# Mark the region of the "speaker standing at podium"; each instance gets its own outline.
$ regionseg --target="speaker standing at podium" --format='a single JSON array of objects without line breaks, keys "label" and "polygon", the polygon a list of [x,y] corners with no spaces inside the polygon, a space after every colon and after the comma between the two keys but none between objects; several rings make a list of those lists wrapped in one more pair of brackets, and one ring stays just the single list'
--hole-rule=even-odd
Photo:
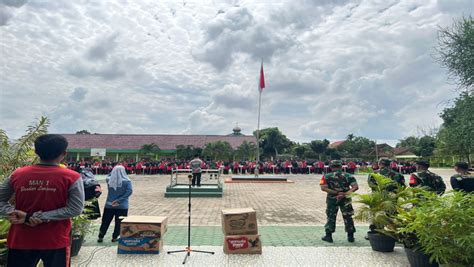
[{"label": "speaker standing at podium", "polygon": [[202,171],[201,166],[203,162],[199,157],[198,155],[195,155],[193,160],[191,161],[190,162],[190,166],[192,170],[192,184],[193,188],[197,183],[198,188],[199,187],[201,186],[201,177]]}]

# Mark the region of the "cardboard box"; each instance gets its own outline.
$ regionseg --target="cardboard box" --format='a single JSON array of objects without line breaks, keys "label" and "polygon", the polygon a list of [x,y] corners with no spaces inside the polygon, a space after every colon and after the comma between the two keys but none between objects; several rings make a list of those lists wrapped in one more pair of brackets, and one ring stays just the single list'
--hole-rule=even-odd
[{"label": "cardboard box", "polygon": [[224,235],[241,235],[258,234],[256,212],[253,208],[240,208],[238,209],[226,209],[222,210],[222,224]]},{"label": "cardboard box", "polygon": [[159,254],[163,247],[162,237],[167,232],[167,217],[155,216],[130,216],[123,219],[121,223],[121,229],[118,247],[118,254]]},{"label": "cardboard box", "polygon": [[261,242],[260,235],[232,235],[224,237],[224,254],[262,254],[262,246]]},{"label": "cardboard box", "polygon": [[156,238],[135,238],[131,237],[129,238],[125,237],[119,239],[118,250],[118,254],[159,254],[163,249],[163,242]]}]

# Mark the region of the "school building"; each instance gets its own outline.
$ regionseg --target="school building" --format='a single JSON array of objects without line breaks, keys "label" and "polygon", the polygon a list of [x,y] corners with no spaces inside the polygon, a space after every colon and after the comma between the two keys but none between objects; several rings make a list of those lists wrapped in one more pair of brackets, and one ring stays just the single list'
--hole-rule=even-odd
[{"label": "school building", "polygon": [[160,150],[158,154],[159,158],[175,158],[176,154],[176,148],[178,145],[191,146],[198,148],[203,148],[208,143],[219,141],[226,141],[235,149],[241,145],[244,141],[256,143],[256,138],[251,135],[243,135],[240,128],[236,126],[233,130],[233,133],[228,135],[163,135],[121,134],[60,134],[68,140],[69,145],[67,150],[68,154],[67,158],[70,160],[76,160],[96,158],[103,158],[115,161],[126,159],[140,160],[144,155],[142,149],[143,145],[156,144]]}]

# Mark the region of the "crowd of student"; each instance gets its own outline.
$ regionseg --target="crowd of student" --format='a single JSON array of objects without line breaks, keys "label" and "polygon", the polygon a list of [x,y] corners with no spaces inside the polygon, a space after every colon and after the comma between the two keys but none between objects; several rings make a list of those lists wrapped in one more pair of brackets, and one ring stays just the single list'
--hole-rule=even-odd
[{"label": "crowd of student", "polygon": [[[67,162],[67,168],[80,172],[86,168],[91,168],[95,174],[109,174],[115,166],[119,163],[125,167],[127,174],[153,175],[160,174],[171,174],[172,170],[177,169],[189,169],[190,160],[181,160],[167,159],[156,161],[142,160],[137,162],[132,160],[128,160],[117,162],[106,160],[98,160],[92,161],[84,160]],[[260,174],[264,173],[271,174],[304,174],[325,173],[330,172],[329,162],[320,161],[292,160],[278,160],[276,161],[261,161],[258,165],[258,170]],[[203,161],[201,169],[222,169],[223,174],[235,173],[244,174],[254,174],[257,166],[257,161]],[[343,161],[343,170],[350,173],[354,173],[358,169],[371,168],[378,171],[379,167],[378,162],[352,161]],[[416,169],[414,162],[400,162],[392,161],[390,167],[395,171],[405,174],[415,173]]]}]

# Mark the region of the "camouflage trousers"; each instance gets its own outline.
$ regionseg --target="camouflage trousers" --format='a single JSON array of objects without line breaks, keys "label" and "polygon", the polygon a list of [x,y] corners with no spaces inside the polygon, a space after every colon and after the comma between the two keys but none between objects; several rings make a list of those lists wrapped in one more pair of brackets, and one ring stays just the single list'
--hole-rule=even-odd
[{"label": "camouflage trousers", "polygon": [[342,214],[345,226],[345,231],[348,233],[352,233],[356,232],[353,219],[352,220],[352,215],[354,215],[354,210],[351,203],[351,200],[347,198],[341,199],[343,200],[338,201],[334,198],[327,197],[326,202],[326,208],[327,222],[325,225],[325,229],[326,233],[331,233],[335,232],[336,224],[336,220],[338,209],[340,209]]}]

